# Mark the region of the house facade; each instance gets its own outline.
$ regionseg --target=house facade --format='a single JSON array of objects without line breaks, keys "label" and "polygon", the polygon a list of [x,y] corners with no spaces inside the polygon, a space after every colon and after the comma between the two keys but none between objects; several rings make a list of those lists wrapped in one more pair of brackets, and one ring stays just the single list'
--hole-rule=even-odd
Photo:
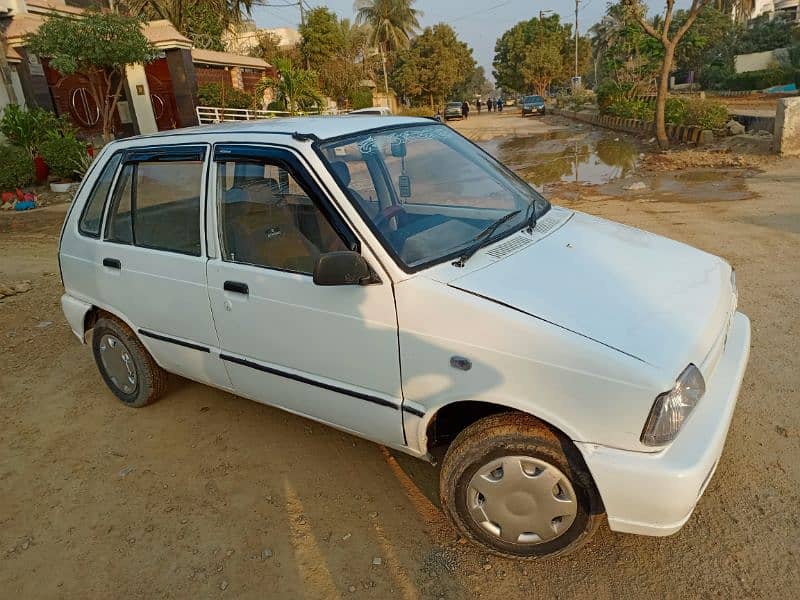
[{"label": "house facade", "polygon": [[[252,92],[260,78],[276,73],[274,68],[263,60],[240,55],[192,48],[192,41],[179,33],[168,20],[155,20],[143,25],[143,34],[159,51],[158,57],[150,63],[130,66],[126,69],[123,96],[118,105],[114,130],[118,136],[150,133],[197,124],[198,85],[208,81]],[[2,83],[0,87],[0,111],[9,103],[44,108],[60,115],[67,115],[85,137],[97,136],[101,131],[100,112],[93,100],[82,77],[74,75],[66,76],[51,68],[46,57],[37,57],[25,48],[25,36],[36,31],[49,14],[57,13],[80,17],[85,10],[93,7],[106,8],[106,0],[0,0],[0,29],[3,33],[0,64]]]}]

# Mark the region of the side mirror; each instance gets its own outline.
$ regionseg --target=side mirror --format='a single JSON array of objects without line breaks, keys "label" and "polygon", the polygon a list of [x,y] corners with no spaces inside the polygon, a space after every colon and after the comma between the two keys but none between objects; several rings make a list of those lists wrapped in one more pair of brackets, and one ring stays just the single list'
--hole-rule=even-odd
[{"label": "side mirror", "polygon": [[322,254],[316,264],[313,275],[313,280],[316,285],[323,286],[364,285],[370,282],[372,278],[370,270],[364,258],[356,252],[348,251],[339,251]]}]

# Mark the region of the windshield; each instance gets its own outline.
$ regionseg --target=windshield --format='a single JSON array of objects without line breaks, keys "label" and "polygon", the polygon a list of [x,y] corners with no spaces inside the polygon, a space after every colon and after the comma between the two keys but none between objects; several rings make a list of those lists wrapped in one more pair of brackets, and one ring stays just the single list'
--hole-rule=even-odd
[{"label": "windshield", "polygon": [[462,105],[462,103],[460,102],[451,102],[447,104],[447,108],[456,108],[460,109]]},{"label": "windshield", "polygon": [[[333,173],[356,207],[381,241],[406,270],[415,270],[462,254],[477,244],[497,239],[524,225],[527,217],[537,218],[549,209],[549,203],[532,188],[476,146],[445,125],[427,124],[364,132],[345,139],[339,139],[320,145]],[[497,227],[487,239],[478,238],[489,226],[513,211],[519,212]]]},{"label": "windshield", "polygon": [[544,101],[542,97],[540,96],[526,96],[523,101],[523,103],[539,103]]}]

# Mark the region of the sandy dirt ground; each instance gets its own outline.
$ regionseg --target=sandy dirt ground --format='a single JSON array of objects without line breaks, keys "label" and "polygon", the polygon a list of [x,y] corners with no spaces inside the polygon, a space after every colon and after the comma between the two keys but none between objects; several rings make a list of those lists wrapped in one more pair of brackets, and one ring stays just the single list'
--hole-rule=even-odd
[{"label": "sandy dirt ground", "polygon": [[[60,204],[21,214],[0,213],[0,285],[29,280],[33,289],[0,301],[0,598],[600,598],[796,598],[800,592],[800,361],[800,161],[771,159],[758,169],[730,167],[681,180],[667,167],[655,172],[638,167],[639,155],[617,179],[569,182],[570,173],[543,186],[555,202],[678,239],[727,258],[737,269],[741,309],[753,320],[751,359],[721,464],[696,511],[682,531],[665,539],[613,534],[604,525],[590,545],[567,558],[530,563],[501,560],[460,541],[436,507],[436,468],[318,424],[191,382],[176,380],[165,398],[142,411],[124,408],[103,385],[89,351],[71,333],[58,307],[61,287],[56,256],[58,233],[68,205]],[[550,117],[525,119],[510,113],[477,116],[455,126],[478,140],[545,135],[558,129],[580,139],[608,135]],[[626,190],[630,182],[644,182],[646,189]]]}]

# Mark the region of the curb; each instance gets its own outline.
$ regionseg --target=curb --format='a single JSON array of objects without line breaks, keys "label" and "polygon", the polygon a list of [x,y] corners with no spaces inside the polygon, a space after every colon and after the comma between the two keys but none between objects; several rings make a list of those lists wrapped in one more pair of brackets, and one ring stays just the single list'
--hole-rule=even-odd
[{"label": "curb", "polygon": [[[602,115],[594,113],[583,113],[553,108],[551,113],[609,129],[635,134],[655,135],[655,123],[651,121],[645,121],[637,119],[616,117],[608,115]],[[688,143],[697,145],[701,141],[703,129],[696,126],[677,126],[669,123],[666,128],[668,137],[672,142]]]}]

